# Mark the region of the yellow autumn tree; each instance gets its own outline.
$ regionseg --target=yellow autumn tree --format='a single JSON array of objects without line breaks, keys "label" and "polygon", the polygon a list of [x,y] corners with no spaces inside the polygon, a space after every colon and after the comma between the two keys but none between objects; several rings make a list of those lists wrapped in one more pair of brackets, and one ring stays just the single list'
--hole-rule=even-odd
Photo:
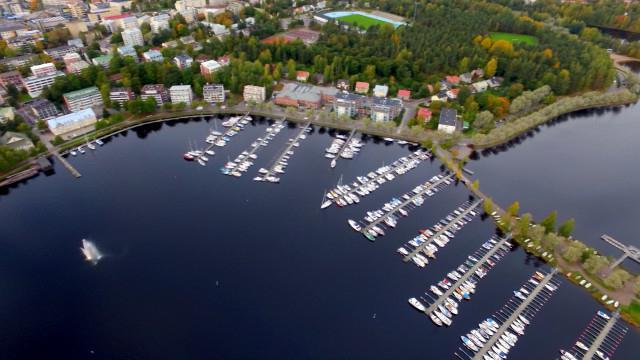
[{"label": "yellow autumn tree", "polygon": [[482,46],[486,49],[489,50],[491,47],[493,43],[491,39],[488,37],[487,37],[482,40],[481,45]]},{"label": "yellow autumn tree", "polygon": [[503,40],[498,40],[493,43],[493,44],[490,49],[491,54],[500,54],[510,56],[513,54],[513,46],[509,41]]},{"label": "yellow autumn tree", "polygon": [[494,76],[497,70],[498,62],[496,58],[492,58],[492,59],[488,61],[484,69],[485,75],[485,76],[490,77]]}]

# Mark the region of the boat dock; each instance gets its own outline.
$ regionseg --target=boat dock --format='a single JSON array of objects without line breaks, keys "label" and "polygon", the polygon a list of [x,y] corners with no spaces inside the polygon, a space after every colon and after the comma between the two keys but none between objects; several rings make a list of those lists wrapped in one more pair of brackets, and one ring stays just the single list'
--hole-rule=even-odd
[{"label": "boat dock", "polygon": [[231,162],[227,162],[222,169],[223,174],[239,177],[253,164],[253,160],[257,159],[256,152],[261,148],[266,147],[274,136],[278,134],[286,118],[276,121],[266,129],[264,134],[256,139],[250,146],[249,149],[244,151],[240,154]]},{"label": "boat dock", "polygon": [[424,250],[428,246],[433,243],[435,239],[439,239],[441,235],[453,228],[455,224],[473,211],[482,203],[482,199],[479,199],[469,206],[463,211],[459,214],[454,216],[453,220],[450,221],[439,230],[435,232],[433,236],[429,237],[429,239],[420,245],[403,258],[403,261],[406,262],[410,261],[414,256]]},{"label": "boat dock", "polygon": [[608,235],[605,234],[601,236],[602,240],[608,243],[623,252],[623,255],[620,257],[608,267],[607,272],[610,272],[628,258],[629,258],[636,262],[636,263],[640,264],[640,249],[633,246],[623,244],[623,243]]},{"label": "boat dock", "polygon": [[[298,141],[301,140],[302,135],[305,135],[311,124],[310,121],[303,126],[295,137],[291,139],[289,139],[288,143],[285,148],[282,152],[275,160],[269,168],[266,173],[260,175],[264,179],[274,178],[273,177],[276,172],[276,169],[280,164],[285,157],[291,152],[293,147],[297,147]],[[269,182],[274,182],[273,180]]]},{"label": "boat dock", "polygon": [[[231,133],[236,131],[232,129],[236,126],[234,125],[235,126],[230,126],[227,130],[223,132],[221,136],[217,137],[217,138],[222,139],[229,136],[230,132]],[[207,143],[207,145],[204,150],[205,152],[210,150],[214,148],[216,146],[215,141],[212,143]],[[244,120],[249,116],[249,112],[246,112],[235,124],[239,123]],[[240,128],[241,130],[244,128]]]},{"label": "boat dock", "polygon": [[408,196],[403,198],[401,203],[389,210],[381,216],[367,225],[362,228],[361,232],[366,236],[372,228],[380,224],[386,218],[393,215],[398,212],[400,208],[403,208],[409,204],[410,204],[416,199],[426,193],[426,192],[438,187],[443,184],[450,184],[453,174],[450,174],[445,176],[441,176],[433,182],[427,181],[423,184],[421,184],[422,188],[418,191],[413,190],[412,195],[404,194]]},{"label": "boat dock", "polygon": [[[579,337],[571,352],[576,358],[580,358],[586,360],[608,358],[612,357],[619,344],[627,333],[628,329],[623,323],[619,321],[619,311],[609,315],[602,311],[598,311],[587,327]],[[577,346],[579,342],[581,346]],[[598,356],[603,354],[603,357]]]},{"label": "boat dock", "polygon": [[[459,350],[470,359],[477,360],[482,360],[488,351],[495,347],[499,349],[498,345],[502,348],[501,342],[506,331],[513,328],[516,321],[520,322],[519,317],[523,317],[529,322],[553,294],[559,285],[559,281],[555,277],[557,270],[555,269],[547,274],[534,285],[531,279],[524,284],[521,289],[525,289],[528,293],[524,300],[516,296],[512,297],[503,308],[494,314],[493,318],[499,325],[497,329],[476,353],[471,355],[461,347]],[[552,291],[549,287],[556,288]],[[521,295],[525,295],[520,290]],[[510,330],[511,333],[515,331]],[[457,352],[456,355],[460,356]]]},{"label": "boat dock", "polygon": [[[345,206],[350,204],[346,201],[344,201],[345,197],[349,197],[356,192],[359,196],[364,196],[376,190],[378,186],[418,166],[412,163],[429,159],[431,155],[428,151],[418,150],[409,155],[394,161],[392,165],[386,167],[384,166],[375,171],[370,172],[366,177],[366,181],[353,182],[351,186],[347,187],[338,186],[339,191],[339,196],[335,196],[331,200],[339,206]],[[387,169],[382,171],[379,170],[385,168]],[[363,189],[367,189],[365,193]]]},{"label": "boat dock", "polygon": [[351,140],[355,134],[356,133],[356,129],[352,129],[348,137],[336,155],[334,159],[332,159],[331,164],[331,168],[335,167],[337,161],[341,156],[347,147],[349,147]]},{"label": "boat dock", "polygon": [[498,261],[493,255],[497,255],[501,258],[508,252],[511,247],[510,240],[512,236],[508,235],[503,237],[493,236],[492,239],[495,243],[488,251],[484,246],[475,252],[473,258],[480,258],[474,262],[470,256],[468,261],[473,262],[473,265],[469,267],[467,271],[463,273],[459,279],[451,283],[451,286],[446,290],[438,298],[434,299],[428,293],[424,293],[433,300],[433,303],[426,308],[424,313],[428,316],[442,304],[444,300],[451,297],[462,285],[471,280],[477,283],[482,278],[475,273],[482,267],[486,267],[487,261],[493,258]]}]

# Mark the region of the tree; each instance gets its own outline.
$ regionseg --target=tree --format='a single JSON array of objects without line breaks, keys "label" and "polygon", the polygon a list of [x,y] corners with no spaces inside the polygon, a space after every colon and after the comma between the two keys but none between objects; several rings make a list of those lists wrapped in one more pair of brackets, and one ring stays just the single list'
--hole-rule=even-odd
[{"label": "tree", "polygon": [[37,128],[41,131],[47,130],[48,127],[46,122],[44,120],[40,119],[37,122]]},{"label": "tree", "polygon": [[549,233],[555,231],[556,222],[557,216],[557,211],[553,211],[546,216],[540,223],[540,225],[544,227],[546,232]]},{"label": "tree", "polygon": [[561,224],[558,231],[560,235],[564,236],[565,237],[569,237],[572,233],[574,228],[575,220],[572,218],[567,220]]},{"label": "tree", "polygon": [[287,63],[287,78],[290,80],[295,80],[296,78],[296,63],[293,59],[289,59]]},{"label": "tree", "polygon": [[498,62],[497,58],[491,58],[487,63],[484,70],[485,76],[490,77],[496,76],[495,75],[497,70]]},{"label": "tree", "polygon": [[489,111],[485,110],[476,115],[476,117],[473,123],[474,127],[482,131],[487,132],[491,130],[495,127],[494,115]]},{"label": "tree", "polygon": [[520,206],[518,201],[514,201],[508,208],[507,211],[510,215],[515,216],[518,214]]},{"label": "tree", "polygon": [[561,256],[566,260],[572,263],[578,262],[582,257],[585,246],[581,243],[577,241],[573,241],[565,248]]},{"label": "tree", "polygon": [[603,256],[595,255],[597,256],[591,256],[584,262],[583,266],[586,271],[591,274],[596,274],[598,273],[609,265],[609,261]]},{"label": "tree", "polygon": [[532,216],[528,213],[524,213],[517,222],[516,225],[516,232],[521,239],[527,238],[528,234]]},{"label": "tree", "polygon": [[479,180],[477,179],[473,181],[472,186],[472,187],[474,190],[478,190],[479,188]]}]

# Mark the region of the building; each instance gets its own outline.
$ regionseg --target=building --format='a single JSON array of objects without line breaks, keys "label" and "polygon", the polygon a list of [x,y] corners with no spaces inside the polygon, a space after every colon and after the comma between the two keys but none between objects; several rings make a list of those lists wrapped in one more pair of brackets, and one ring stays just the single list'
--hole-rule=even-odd
[{"label": "building", "polygon": [[344,116],[353,117],[357,115],[363,115],[367,113],[368,109],[368,99],[366,96],[359,94],[344,92],[340,92],[335,95],[335,99],[333,103],[333,109],[338,116]]},{"label": "building", "polygon": [[169,95],[165,88],[163,84],[149,84],[143,86],[140,91],[141,95],[141,99],[145,100],[149,97],[153,97],[156,101],[156,105],[160,106],[169,101]]},{"label": "building", "polygon": [[173,104],[184,103],[190,105],[193,99],[193,93],[190,85],[173,85],[169,90],[171,101]]},{"label": "building", "polygon": [[102,55],[92,59],[92,63],[97,66],[101,66],[105,68],[109,67],[110,63],[110,62],[113,57],[112,55]]},{"label": "building", "polygon": [[118,103],[122,105],[127,101],[135,100],[135,95],[131,89],[124,87],[119,88],[110,88],[109,99],[112,102]]},{"label": "building", "polygon": [[388,86],[384,85],[376,85],[374,88],[373,93],[375,97],[387,97],[389,89]]},{"label": "building", "polygon": [[453,133],[461,128],[460,123],[457,118],[457,110],[449,108],[442,108],[440,114],[438,126],[438,131],[442,131],[446,133],[452,134]]},{"label": "building", "polygon": [[37,55],[33,54],[26,54],[28,55],[16,56],[4,59],[0,59],[0,65],[4,66],[9,70],[13,70],[19,67],[26,66],[32,63],[37,59]]},{"label": "building", "polygon": [[381,97],[374,97],[370,98],[369,107],[370,116],[373,121],[387,121],[392,120],[399,116],[402,109],[402,101],[398,99],[392,99]]},{"label": "building", "polygon": [[0,137],[0,146],[5,146],[12,149],[17,150],[29,150],[34,147],[34,145],[30,138],[25,134],[17,132],[8,131]]},{"label": "building", "polygon": [[221,84],[207,84],[203,86],[203,97],[205,102],[212,103],[222,103],[225,101],[225,97],[224,86]]},{"label": "building", "polygon": [[161,14],[150,18],[149,24],[153,33],[158,33],[163,30],[165,29],[169,29],[169,15],[165,14]]},{"label": "building", "polygon": [[367,94],[369,90],[369,83],[365,82],[361,82],[357,81],[355,85],[355,92],[361,94]]},{"label": "building", "polygon": [[460,77],[456,75],[445,76],[445,80],[449,85],[454,86],[458,85],[460,82]]},{"label": "building", "polygon": [[245,85],[243,91],[243,97],[245,102],[249,102],[260,103],[264,102],[266,99],[266,89],[265,87],[250,85]]},{"label": "building", "polygon": [[407,89],[400,89],[399,91],[398,89],[397,97],[402,100],[405,101],[411,100],[410,99],[411,95],[411,91]]},{"label": "building", "polygon": [[343,79],[339,79],[336,83],[336,88],[341,90],[348,91],[349,91],[350,87],[350,85],[349,80]]},{"label": "building", "polygon": [[418,110],[417,115],[417,119],[421,120],[425,123],[429,122],[430,121],[432,117],[432,113],[430,109],[422,107],[421,106]]},{"label": "building", "polygon": [[64,76],[64,73],[60,71],[56,71],[54,72],[40,76],[34,76],[28,77],[23,79],[23,85],[27,90],[30,97],[36,97],[40,95],[45,87],[51,86],[54,82],[56,77]]},{"label": "building", "polygon": [[74,53],[69,53],[64,55],[62,58],[63,61],[66,67],[75,62],[82,61],[82,57],[77,53],[73,52]]},{"label": "building", "polygon": [[15,118],[15,109],[12,107],[3,107],[1,108],[0,109],[0,123],[5,123],[8,121],[13,121]]},{"label": "building", "polygon": [[86,109],[94,107],[103,107],[103,100],[100,92],[97,87],[93,86],[88,88],[83,89],[62,94],[67,107],[70,111],[75,112]]},{"label": "building", "polygon": [[453,100],[457,99],[458,94],[460,90],[460,88],[455,88],[447,91],[446,94],[449,99]]},{"label": "building", "polygon": [[138,58],[136,50],[131,46],[127,45],[119,47],[118,47],[117,51],[121,57],[129,56],[135,59],[136,62],[138,62]]},{"label": "building", "polygon": [[157,50],[152,49],[142,54],[144,62],[148,62],[152,61],[159,62],[163,62],[164,58],[161,52]]},{"label": "building", "polygon": [[124,44],[128,46],[143,46],[144,44],[144,39],[141,30],[137,28],[130,28],[132,29],[127,29],[122,32],[122,36]]},{"label": "building", "polygon": [[57,70],[54,64],[52,63],[43,63],[45,64],[35,65],[30,67],[31,73],[32,71],[33,76],[40,76],[49,75],[55,73]]},{"label": "building", "polygon": [[17,36],[17,31],[25,29],[25,26],[21,24],[16,23],[12,23],[10,24],[4,25],[0,25],[0,38],[5,41],[9,39],[13,38]]},{"label": "building", "polygon": [[47,121],[48,126],[53,135],[62,137],[64,139],[70,139],[95,130],[95,124],[97,120],[95,112],[90,108],[58,117]]},{"label": "building", "polygon": [[61,61],[66,54],[72,53],[76,53],[80,50],[75,46],[72,46],[65,45],[54,48],[48,49],[43,50],[44,53],[50,56],[53,60],[60,61]]},{"label": "building", "polygon": [[186,68],[190,67],[193,62],[193,58],[188,55],[184,54],[180,54],[175,57],[174,58],[174,62],[178,68],[182,70]]},{"label": "building", "polygon": [[18,89],[22,89],[23,87],[23,78],[20,72],[14,70],[14,71],[5,72],[0,74],[0,86],[4,87],[6,89],[9,85],[13,85]]},{"label": "building", "polygon": [[67,73],[79,73],[84,69],[89,67],[90,65],[86,61],[82,60],[81,61],[70,64],[67,68]]},{"label": "building", "polygon": [[214,73],[218,71],[222,68],[221,64],[215,60],[208,60],[210,61],[201,62],[200,67],[201,74],[207,78],[211,76]]},{"label": "building", "polygon": [[44,32],[46,32],[56,27],[61,24],[65,24],[68,20],[61,16],[53,16],[51,17],[46,17],[33,19],[28,21],[31,27],[36,28]]},{"label": "building", "polygon": [[310,75],[309,72],[305,71],[297,71],[296,74],[296,80],[302,82],[307,82],[309,78]]},{"label": "building", "polygon": [[38,98],[30,101],[24,104],[25,108],[35,115],[39,119],[47,120],[57,116],[60,112],[53,103],[46,99],[42,99]]},{"label": "building", "polygon": [[327,103],[333,103],[338,90],[333,87],[323,87],[299,83],[286,83],[283,88],[276,94],[274,102],[276,105],[310,109],[317,109]]}]

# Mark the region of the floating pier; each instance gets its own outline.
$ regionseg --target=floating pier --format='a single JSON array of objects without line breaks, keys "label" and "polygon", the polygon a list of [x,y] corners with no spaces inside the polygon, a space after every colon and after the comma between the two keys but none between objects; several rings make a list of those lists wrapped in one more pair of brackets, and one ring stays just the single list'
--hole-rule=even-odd
[{"label": "floating pier", "polygon": [[418,191],[412,191],[413,195],[409,196],[405,199],[399,204],[372,222],[362,228],[361,232],[365,235],[374,227],[380,224],[386,218],[393,215],[399,211],[399,209],[404,207],[413,202],[416,198],[420,197],[428,191],[438,187],[443,184],[449,184],[453,174],[450,174],[445,176],[441,176],[436,180],[432,183],[431,181],[426,181],[423,185],[421,183],[422,189]]},{"label": "floating pier", "polygon": [[[249,149],[244,151],[236,157],[233,162],[228,162],[222,169],[224,174],[239,177],[247,170],[249,166],[253,165],[253,161],[255,158],[255,154],[258,150],[267,145],[262,143],[268,139],[275,136],[280,130],[274,131],[276,129],[280,126],[284,126],[283,124],[285,119],[283,119],[275,122],[266,129],[264,134],[253,142]],[[232,168],[230,164],[235,164]],[[246,167],[243,167],[246,161]]]},{"label": "floating pier", "polygon": [[[477,282],[482,278],[475,273],[478,269],[486,265],[488,261],[500,252],[501,252],[500,258],[505,255],[511,247],[510,240],[512,236],[508,235],[500,238],[494,235],[491,240],[496,241],[488,251],[484,246],[474,253],[475,257],[480,256],[480,258],[476,261],[462,275],[459,279],[451,283],[451,285],[448,290],[443,290],[443,294],[434,299],[428,293],[424,293],[435,301],[427,307],[424,312],[428,317],[433,311],[438,309],[438,305],[442,305],[443,301],[451,297],[455,291],[468,281],[471,280]],[[468,259],[472,262],[474,260]]]},{"label": "floating pier", "polygon": [[[260,175],[264,179],[274,178],[273,177],[276,172],[276,168],[281,165],[280,164],[284,157],[290,152],[293,147],[296,147],[296,145],[301,138],[308,130],[311,124],[310,121],[303,126],[295,137],[289,140],[289,142],[285,148],[279,156],[275,160],[269,168],[266,173]],[[268,181],[271,182],[277,182],[275,181]]]},{"label": "floating pier", "polygon": [[593,360],[599,360],[605,358],[611,358],[620,343],[628,331],[628,329],[620,320],[618,311],[610,315],[602,311],[598,311],[578,339],[570,352],[576,359]]},{"label": "floating pier", "polygon": [[605,234],[601,236],[601,239],[623,252],[623,255],[610,265],[606,272],[610,272],[628,258],[632,259],[634,261],[640,265],[640,249],[633,246],[623,244],[623,243],[608,235]]},{"label": "floating pier", "polygon": [[459,214],[457,215],[439,230],[435,232],[433,236],[429,237],[429,239],[420,245],[403,258],[403,261],[406,262],[410,261],[414,256],[424,250],[428,245],[433,243],[435,239],[439,239],[441,235],[453,228],[455,224],[466,216],[472,211],[476,209],[482,202],[482,199],[478,199],[472,204]]},{"label": "floating pier", "polygon": [[345,141],[343,145],[338,152],[335,157],[331,162],[331,168],[335,167],[336,164],[338,160],[349,145],[352,139],[356,132],[356,129],[352,129],[348,137]]}]

